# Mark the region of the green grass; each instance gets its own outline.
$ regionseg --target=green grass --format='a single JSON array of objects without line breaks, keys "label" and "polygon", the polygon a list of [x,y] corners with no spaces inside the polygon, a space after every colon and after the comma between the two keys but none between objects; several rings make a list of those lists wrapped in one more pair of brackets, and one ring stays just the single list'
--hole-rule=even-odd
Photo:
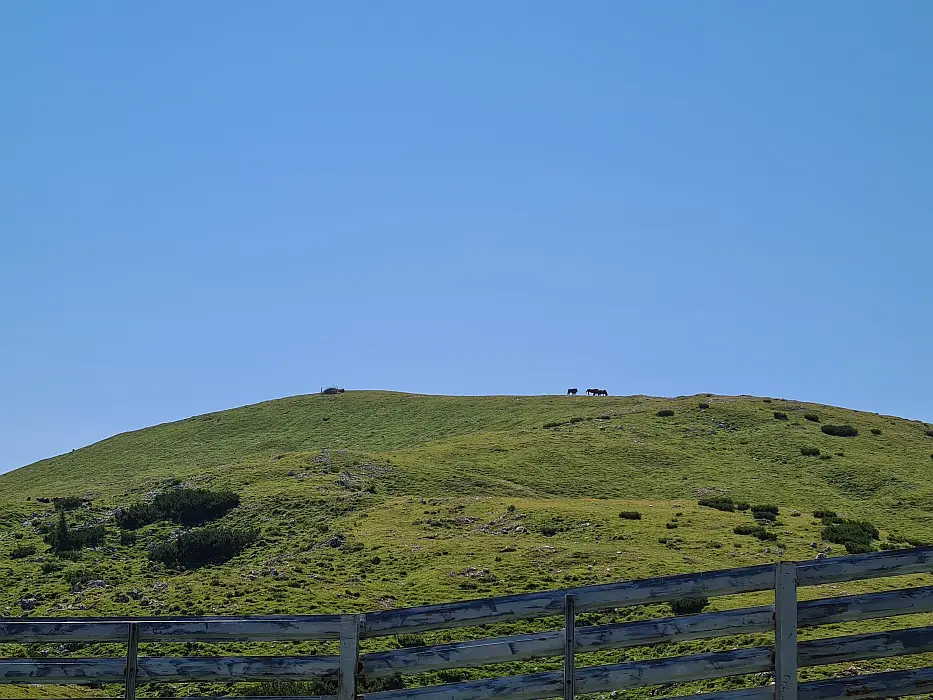
[{"label": "green grass", "polygon": [[[22,615],[20,599],[36,598],[35,615],[273,614],[355,612],[809,557],[830,546],[832,555],[844,554],[844,546],[822,542],[823,523],[808,514],[829,508],[847,519],[870,521],[880,530],[880,542],[933,542],[933,502],[928,425],[895,418],[779,399],[707,396],[670,399],[643,397],[439,397],[380,392],[350,392],[334,396],[299,396],[197,417],[129,433],[0,476],[0,615]],[[215,522],[231,528],[258,529],[259,539],[227,563],[192,570],[167,568],[148,557],[149,546],[166,541],[186,529],[167,520],[146,525],[122,540],[113,513],[176,485],[239,493],[241,503]],[[103,546],[55,556],[42,539],[57,517],[53,506],[36,498],[81,498],[92,501],[65,513],[69,528],[102,523],[106,530]],[[595,654],[580,660],[582,665],[768,642],[746,637]],[[755,525],[752,513],[700,507],[698,500],[713,497],[778,506],[777,522],[762,525],[777,541],[737,535],[734,528]],[[306,643],[293,645],[169,645],[159,653],[333,653],[328,644]],[[427,643],[556,627],[553,619],[426,634]],[[910,625],[917,620],[902,618],[800,632],[802,638]],[[669,615],[669,605],[589,614],[589,623]],[[876,580],[800,592],[810,598],[890,588],[892,581]],[[467,676],[559,668],[556,660],[466,671]],[[824,424],[853,425],[860,433],[847,439],[824,434],[804,413],[817,413]],[[711,599],[709,609],[766,603],[768,594]],[[53,655],[121,654],[118,647],[97,646]],[[0,646],[0,655],[43,655],[40,647]],[[901,668],[909,659],[858,663],[864,669]],[[801,455],[801,444],[836,456],[827,461]],[[690,685],[693,690],[730,687],[731,680]],[[389,638],[366,642],[368,649],[397,645]],[[897,584],[930,583],[930,576],[917,575]],[[230,692],[205,685],[178,692]],[[804,679],[832,672],[832,668],[803,671]],[[408,684],[450,678],[428,673]],[[640,512],[641,520],[619,518],[622,511]],[[10,559],[34,545],[37,554]],[[39,689],[19,689],[15,693],[37,696]],[[674,410],[674,416],[657,418],[661,409]],[[789,420],[774,420],[775,409]]]}]

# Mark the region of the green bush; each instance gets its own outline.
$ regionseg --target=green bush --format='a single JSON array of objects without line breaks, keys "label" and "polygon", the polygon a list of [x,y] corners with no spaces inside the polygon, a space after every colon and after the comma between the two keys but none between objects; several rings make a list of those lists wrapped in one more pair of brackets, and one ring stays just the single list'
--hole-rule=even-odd
[{"label": "green bush", "polygon": [[933,429],[929,429],[925,430],[925,435],[929,437],[933,437]]},{"label": "green bush", "polygon": [[78,497],[63,497],[59,498],[53,498],[52,502],[56,510],[74,510],[79,508],[86,504],[90,504],[91,501]]},{"label": "green bush", "polygon": [[765,398],[761,400],[765,403],[772,403],[772,399],[768,398]]},{"label": "green bush", "polygon": [[619,513],[619,517],[623,519],[632,520],[642,520],[642,513],[635,511],[623,511]]},{"label": "green bush", "polygon": [[9,554],[10,559],[22,559],[35,554],[37,548],[33,545],[20,545],[13,549]]},{"label": "green bush", "polygon": [[834,511],[822,509],[813,511],[813,516],[821,520],[824,526],[836,523],[841,523],[845,520]]},{"label": "green bush", "polygon": [[863,553],[873,551],[872,541],[879,539],[880,535],[876,527],[868,521],[844,520],[824,525],[821,538],[830,542],[844,545],[848,553]]},{"label": "green bush", "polygon": [[850,425],[821,425],[821,431],[828,435],[840,437],[854,437],[858,435],[858,430]]},{"label": "green bush", "polygon": [[708,403],[703,402],[698,405],[698,409],[704,410],[708,409],[711,405]]},{"label": "green bush", "polygon": [[735,505],[735,509],[738,511],[748,511],[750,508],[750,504],[747,502],[737,502]]},{"label": "green bush", "polygon": [[759,525],[740,525],[733,528],[733,532],[738,535],[744,535],[753,536],[762,541],[777,541],[777,534]]},{"label": "green bush", "polygon": [[62,577],[68,585],[73,587],[77,586],[81,586],[94,579],[94,575],[84,569],[78,568],[69,569],[64,572]]},{"label": "green bush", "polygon": [[258,538],[258,531],[253,529],[235,529],[217,525],[212,525],[183,533],[173,540],[157,544],[150,550],[149,558],[175,568],[186,568],[190,569],[209,564],[219,564],[227,561],[235,556]]},{"label": "green bush", "polygon": [[240,502],[239,496],[233,492],[182,488],[163,492],[157,495],[151,503],[139,503],[115,512],[116,521],[121,529],[132,530],[159,521],[166,520],[189,526],[200,525],[224,516],[228,511],[238,506]]},{"label": "green bush", "polygon": [[559,421],[555,421],[553,422],[549,422],[544,424],[542,427],[547,429],[559,427],[559,426],[563,425],[563,423]]},{"label": "green bush", "polygon": [[757,511],[753,510],[752,513],[753,517],[757,520],[766,520],[771,522],[775,522],[777,518],[775,514],[769,511]]},{"label": "green bush", "polygon": [[583,422],[586,419],[583,417],[572,417],[569,422],[572,424]]},{"label": "green bush", "polygon": [[806,456],[819,456],[821,452],[819,448],[813,447],[801,447],[800,449],[801,455]]},{"label": "green bush", "polygon": [[808,421],[820,423],[820,419],[819,415],[814,413],[805,413],[804,418]]},{"label": "green bush", "polygon": [[670,417],[675,415],[674,411],[670,409],[664,409],[657,411],[656,415],[659,417]]},{"label": "green bush", "polygon": [[137,543],[137,537],[135,533],[130,531],[121,531],[120,536],[120,544],[124,546],[131,546]]},{"label": "green bush", "polygon": [[677,529],[680,525],[676,522],[670,521],[672,522],[668,522],[664,524],[667,529]]},{"label": "green bush", "polygon": [[698,500],[698,505],[715,509],[726,512],[731,512],[735,510],[735,502],[731,497],[725,496],[716,496]]},{"label": "green bush", "polygon": [[64,510],[60,510],[58,520],[53,528],[45,535],[44,540],[54,551],[60,553],[77,551],[86,547],[95,547],[102,543],[105,537],[105,529],[103,525],[86,526],[70,529],[67,523]]},{"label": "green bush", "polygon": [[750,509],[754,512],[767,512],[776,515],[778,515],[780,512],[778,507],[773,505],[753,505]]},{"label": "green bush", "polygon": [[778,420],[787,421],[788,417],[787,413],[783,412],[775,411],[773,413],[774,418]]},{"label": "green bush", "polygon": [[873,435],[880,435],[883,431],[879,428],[871,428],[870,431]]},{"label": "green bush", "polygon": [[671,601],[669,602],[672,612],[675,616],[689,615],[699,613],[707,606],[709,602],[708,597],[694,597]]}]

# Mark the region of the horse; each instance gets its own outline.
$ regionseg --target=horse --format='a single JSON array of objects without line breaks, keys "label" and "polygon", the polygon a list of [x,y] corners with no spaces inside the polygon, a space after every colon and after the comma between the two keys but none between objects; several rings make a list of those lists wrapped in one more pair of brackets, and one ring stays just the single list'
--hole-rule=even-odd
[{"label": "horse", "polygon": [[567,390],[567,395],[575,395],[579,392],[577,388],[571,388]]},{"label": "horse", "polygon": [[587,389],[586,392],[587,395],[600,396],[600,395],[604,396],[608,396],[608,391],[604,389],[592,388],[594,389]]}]

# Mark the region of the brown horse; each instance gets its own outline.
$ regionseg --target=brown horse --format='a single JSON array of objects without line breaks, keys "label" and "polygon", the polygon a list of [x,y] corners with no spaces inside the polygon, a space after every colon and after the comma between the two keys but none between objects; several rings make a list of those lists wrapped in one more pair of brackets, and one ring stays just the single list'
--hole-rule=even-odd
[{"label": "brown horse", "polygon": [[571,388],[567,390],[567,395],[575,395],[579,392],[577,388]]}]

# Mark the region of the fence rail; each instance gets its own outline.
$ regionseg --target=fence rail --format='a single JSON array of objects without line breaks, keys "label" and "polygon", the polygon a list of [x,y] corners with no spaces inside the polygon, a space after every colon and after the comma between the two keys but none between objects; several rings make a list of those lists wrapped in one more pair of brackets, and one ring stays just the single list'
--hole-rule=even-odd
[{"label": "fence rail", "polygon": [[[166,618],[29,618],[0,620],[0,643],[125,642],[127,657],[78,659],[0,659],[0,684],[75,684],[124,683],[126,700],[134,700],[137,683],[262,681],[323,679],[335,682],[336,692],[326,700],[352,700],[358,697],[358,680],[563,656],[564,670],[362,694],[364,700],[450,700],[570,698],[574,695],[773,671],[776,685],[690,696],[697,700],[829,700],[856,695],[864,699],[933,691],[933,667],[799,684],[797,668],[885,657],[933,652],[933,626],[797,642],[797,628],[933,612],[933,586],[797,602],[797,587],[933,571],[933,547],[748,567],[354,615]],[[775,605],[624,623],[576,627],[576,616],[583,612],[659,603],[695,596],[714,596],[775,590]],[[360,639],[562,615],[565,623],[562,630],[360,654]],[[139,657],[139,643],[191,641],[193,642],[339,640],[339,656]],[[775,646],[744,648],[695,655],[579,668],[575,663],[575,654],[637,646],[765,632],[774,632]]]}]

